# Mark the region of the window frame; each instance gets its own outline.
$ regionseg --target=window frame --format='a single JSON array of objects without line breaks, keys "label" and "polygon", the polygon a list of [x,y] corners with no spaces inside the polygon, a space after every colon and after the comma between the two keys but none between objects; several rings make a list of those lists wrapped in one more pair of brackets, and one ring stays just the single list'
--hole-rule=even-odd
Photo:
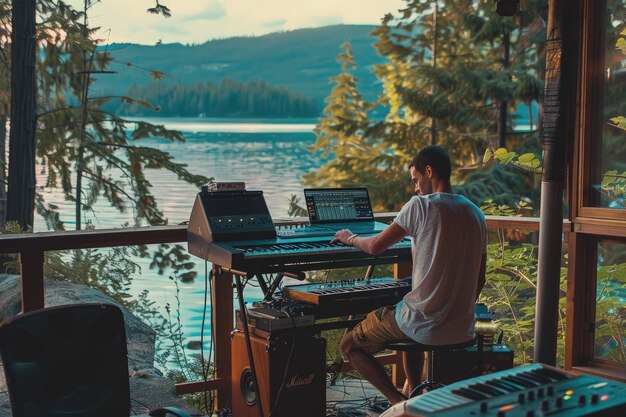
[{"label": "window frame", "polygon": [[594,374],[626,381],[626,365],[594,356],[595,335],[597,264],[598,242],[614,242],[626,245],[626,209],[616,209],[592,206],[592,184],[594,167],[598,166],[600,152],[592,152],[601,145],[604,111],[603,107],[605,59],[605,24],[606,0],[581,0],[581,18],[578,26],[570,30],[579,30],[578,69],[577,91],[570,92],[576,97],[576,125],[571,155],[570,174],[568,178],[568,200],[573,228],[570,236],[568,274],[565,369]]}]

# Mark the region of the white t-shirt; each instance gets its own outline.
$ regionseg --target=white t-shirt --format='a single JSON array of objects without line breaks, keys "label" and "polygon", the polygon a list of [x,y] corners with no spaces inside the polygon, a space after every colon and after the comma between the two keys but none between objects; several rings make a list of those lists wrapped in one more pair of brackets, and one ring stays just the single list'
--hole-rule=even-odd
[{"label": "white t-shirt", "polygon": [[394,221],[412,237],[412,289],[397,306],[396,317],[400,329],[410,338],[420,343],[435,345],[460,343],[474,337],[474,307],[482,256],[486,251],[487,234],[485,218],[479,208],[463,196],[449,193],[436,193],[424,196],[414,196],[402,209]]}]

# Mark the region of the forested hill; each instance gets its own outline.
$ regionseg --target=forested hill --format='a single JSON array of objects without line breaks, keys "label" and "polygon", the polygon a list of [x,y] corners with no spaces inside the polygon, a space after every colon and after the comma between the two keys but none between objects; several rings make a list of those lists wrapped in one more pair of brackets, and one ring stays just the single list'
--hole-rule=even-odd
[{"label": "forested hill", "polygon": [[133,86],[128,90],[128,96],[133,98],[151,103],[154,108],[145,108],[137,103],[125,104],[117,109],[110,108],[111,102],[106,106],[107,110],[112,110],[122,114],[138,116],[153,115],[157,111],[162,117],[283,117],[316,118],[320,113],[320,109],[315,100],[292,92],[283,87],[277,87],[270,85],[263,81],[251,81],[244,83],[228,78],[224,78],[219,85],[209,82],[205,83],[199,82],[191,85],[181,84],[166,84],[158,82],[153,82],[145,87]]},{"label": "forested hill", "polygon": [[377,40],[369,34],[375,27],[370,25],[337,25],[326,27],[279,32],[257,37],[239,37],[215,40],[198,45],[164,44],[152,46],[129,44],[113,44],[106,47],[115,61],[110,67],[118,73],[100,75],[94,85],[93,95],[125,94],[131,86],[146,86],[152,81],[151,72],[144,69],[160,71],[166,75],[159,83],[192,85],[198,82],[220,85],[225,77],[244,83],[254,80],[262,80],[274,86],[286,87],[289,91],[314,99],[320,109],[332,86],[328,79],[341,71],[335,57],[341,52],[341,45],[347,41],[351,43],[358,68],[355,73],[360,82],[360,88],[366,98],[374,98],[380,88],[370,70],[372,65],[382,62],[372,44]]}]

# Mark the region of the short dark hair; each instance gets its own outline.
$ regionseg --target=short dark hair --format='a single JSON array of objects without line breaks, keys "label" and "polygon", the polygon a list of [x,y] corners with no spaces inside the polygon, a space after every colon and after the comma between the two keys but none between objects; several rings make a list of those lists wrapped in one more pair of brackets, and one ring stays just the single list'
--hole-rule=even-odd
[{"label": "short dark hair", "polygon": [[449,181],[451,173],[451,161],[448,153],[442,148],[438,146],[428,146],[419,151],[419,152],[412,161],[409,166],[409,170],[413,166],[420,174],[424,174],[426,166],[430,166],[441,180]]}]

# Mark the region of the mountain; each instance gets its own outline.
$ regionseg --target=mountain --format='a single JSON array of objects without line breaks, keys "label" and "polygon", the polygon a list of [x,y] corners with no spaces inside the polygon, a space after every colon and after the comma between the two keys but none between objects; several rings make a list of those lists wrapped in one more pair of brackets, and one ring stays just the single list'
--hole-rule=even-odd
[{"label": "mountain", "polygon": [[252,80],[263,80],[273,85],[285,87],[294,92],[316,100],[322,108],[324,98],[329,94],[332,87],[328,79],[341,71],[336,59],[344,42],[351,42],[358,69],[354,72],[360,82],[360,87],[366,99],[376,98],[380,88],[371,72],[372,66],[383,61],[372,45],[377,39],[369,34],[375,27],[370,25],[336,25],[325,27],[279,32],[256,37],[238,37],[214,40],[198,45],[166,44],[151,46],[132,44],[113,44],[100,48],[109,51],[114,61],[110,68],[118,73],[100,75],[93,85],[92,96],[125,94],[132,85],[146,85],[152,81],[150,70],[162,71],[166,76],[159,82],[168,83],[193,84],[200,81],[204,82],[211,81],[217,84],[226,76],[243,83]]}]

